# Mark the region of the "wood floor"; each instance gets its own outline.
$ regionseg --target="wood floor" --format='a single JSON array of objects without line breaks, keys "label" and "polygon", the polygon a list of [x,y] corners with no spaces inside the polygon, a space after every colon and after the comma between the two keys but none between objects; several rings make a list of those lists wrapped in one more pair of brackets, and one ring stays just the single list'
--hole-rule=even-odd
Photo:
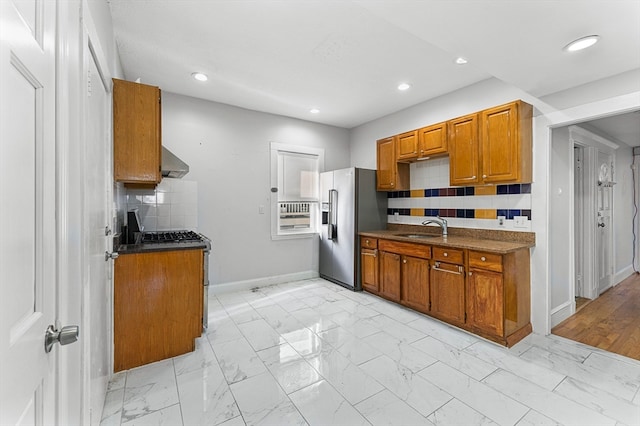
[{"label": "wood floor", "polygon": [[553,334],[632,358],[640,361],[640,275],[634,274],[596,299],[587,304],[578,312],[552,329]]}]

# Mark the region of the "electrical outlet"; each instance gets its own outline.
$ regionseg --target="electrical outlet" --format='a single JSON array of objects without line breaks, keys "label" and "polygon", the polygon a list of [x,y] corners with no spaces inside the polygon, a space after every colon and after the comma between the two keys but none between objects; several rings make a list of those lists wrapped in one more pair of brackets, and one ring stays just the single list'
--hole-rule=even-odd
[{"label": "electrical outlet", "polygon": [[501,227],[505,226],[505,221],[506,217],[504,216],[497,216],[498,224],[498,226],[502,226]]},{"label": "electrical outlet", "polygon": [[527,216],[514,216],[514,227],[522,228],[526,228],[528,219]]}]

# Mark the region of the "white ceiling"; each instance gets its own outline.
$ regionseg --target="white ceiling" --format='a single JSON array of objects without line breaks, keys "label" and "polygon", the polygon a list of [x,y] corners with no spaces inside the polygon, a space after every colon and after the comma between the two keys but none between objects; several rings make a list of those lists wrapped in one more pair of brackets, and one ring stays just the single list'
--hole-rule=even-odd
[{"label": "white ceiling", "polygon": [[[640,68],[640,0],[498,0],[492,1],[470,0],[361,0],[109,0],[119,54],[126,78],[160,86],[163,90],[260,111],[350,128],[488,78],[497,78],[539,97],[631,70]],[[592,49],[570,54],[561,49],[571,40],[590,34],[600,34],[601,40]],[[193,80],[190,75],[195,71],[207,73],[210,80],[204,83]],[[402,93],[395,88],[401,82],[411,83],[411,89]],[[640,115],[636,114],[622,124],[633,128]],[[457,65],[453,62],[457,56],[467,57],[469,64]],[[629,145],[639,145],[640,130],[636,129],[635,142]],[[320,114],[309,114],[311,108],[320,108]],[[611,127],[617,132],[621,123]]]}]

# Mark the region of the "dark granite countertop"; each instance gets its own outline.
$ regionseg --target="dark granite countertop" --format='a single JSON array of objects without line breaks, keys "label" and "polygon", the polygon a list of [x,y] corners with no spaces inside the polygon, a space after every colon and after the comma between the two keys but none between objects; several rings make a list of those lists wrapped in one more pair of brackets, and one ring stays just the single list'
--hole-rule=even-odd
[{"label": "dark granite countertop", "polygon": [[[395,225],[389,224],[389,229],[372,231],[360,232],[361,236],[427,245],[476,250],[504,254],[535,246],[535,233],[529,232],[522,232],[460,228],[448,228],[448,237],[441,237],[441,228],[410,225]],[[406,235],[424,235],[424,238],[409,237]]]},{"label": "dark granite countertop", "polygon": [[121,244],[117,246],[117,252],[122,255],[127,254],[141,253],[165,251],[196,249],[206,249],[206,244],[202,241],[187,241],[183,242],[160,243],[138,244]]}]

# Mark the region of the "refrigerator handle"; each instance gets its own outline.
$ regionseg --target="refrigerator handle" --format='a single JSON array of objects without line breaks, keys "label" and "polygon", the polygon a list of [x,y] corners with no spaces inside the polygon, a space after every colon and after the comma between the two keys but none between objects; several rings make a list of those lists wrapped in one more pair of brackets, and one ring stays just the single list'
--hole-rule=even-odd
[{"label": "refrigerator handle", "polygon": [[337,200],[338,191],[332,188],[329,192],[329,203],[328,226],[328,240],[335,240],[337,236]]}]

